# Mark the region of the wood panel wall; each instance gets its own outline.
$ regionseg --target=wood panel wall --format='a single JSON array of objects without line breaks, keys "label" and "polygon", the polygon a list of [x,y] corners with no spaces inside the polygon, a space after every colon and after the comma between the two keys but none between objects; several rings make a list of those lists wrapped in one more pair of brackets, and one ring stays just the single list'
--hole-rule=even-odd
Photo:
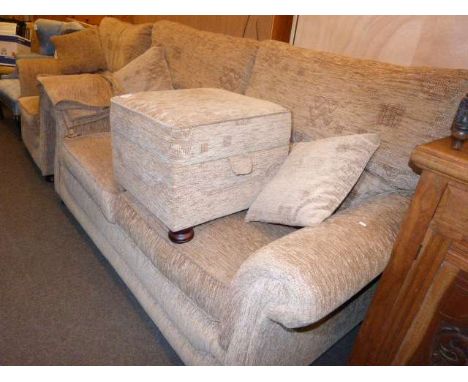
[{"label": "wood panel wall", "polygon": [[298,16],[296,30],[292,40],[296,46],[344,54],[355,57],[375,59],[381,61],[404,65],[414,65],[457,68],[468,68],[468,16]]},{"label": "wood panel wall", "polygon": [[[128,22],[135,23],[155,22],[164,19],[179,22],[196,28],[202,30],[226,34],[238,37],[246,37],[260,40],[269,39],[276,39],[282,41],[289,41],[293,16],[247,16],[243,15],[223,16],[205,16],[201,15],[185,16],[143,15],[138,16],[112,16]],[[58,20],[68,20],[72,19],[95,25],[99,24],[104,16],[96,16],[77,15],[73,16],[33,16],[34,19],[41,18],[46,18]]]}]

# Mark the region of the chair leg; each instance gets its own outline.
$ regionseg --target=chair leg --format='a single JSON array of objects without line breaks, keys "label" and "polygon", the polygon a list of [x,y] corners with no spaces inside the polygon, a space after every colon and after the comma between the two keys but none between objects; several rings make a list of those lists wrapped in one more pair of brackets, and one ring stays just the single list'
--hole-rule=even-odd
[{"label": "chair leg", "polygon": [[44,176],[45,181],[49,183],[54,183],[54,175],[48,175]]},{"label": "chair leg", "polygon": [[20,140],[21,138],[22,140],[21,129],[21,116],[17,115],[14,116],[15,125],[19,133]]}]

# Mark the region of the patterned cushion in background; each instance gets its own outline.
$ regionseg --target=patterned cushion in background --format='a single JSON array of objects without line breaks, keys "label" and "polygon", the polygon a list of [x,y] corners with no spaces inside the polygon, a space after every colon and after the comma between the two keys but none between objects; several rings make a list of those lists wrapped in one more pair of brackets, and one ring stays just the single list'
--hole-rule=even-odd
[{"label": "patterned cushion in background", "polygon": [[61,68],[63,74],[91,73],[107,69],[106,59],[103,52],[97,28],[92,27],[79,32],[60,36],[53,36],[51,39],[56,47],[58,60],[60,60]]}]

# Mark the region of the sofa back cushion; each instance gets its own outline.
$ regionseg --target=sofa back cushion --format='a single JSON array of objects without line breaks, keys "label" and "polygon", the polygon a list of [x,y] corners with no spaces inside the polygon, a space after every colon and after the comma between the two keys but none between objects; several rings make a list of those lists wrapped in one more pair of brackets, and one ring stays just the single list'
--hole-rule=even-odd
[{"label": "sofa back cushion", "polygon": [[234,92],[243,94],[247,86],[255,58],[258,45],[257,41],[197,30],[177,23],[166,21],[158,21],[153,28],[153,45],[164,47],[172,79],[174,88],[220,88]]},{"label": "sofa back cushion", "polygon": [[102,70],[106,70],[107,66],[106,61],[101,44],[97,28],[94,27],[73,33],[64,35],[50,37],[55,46],[57,57],[60,63],[61,69],[63,74],[67,74],[90,73]]},{"label": "sofa back cushion", "polygon": [[148,23],[144,24],[130,24],[111,17],[104,17],[99,26],[99,32],[108,70],[112,72],[119,70],[128,63],[143,53],[150,47],[151,43],[152,24]]},{"label": "sofa back cushion", "polygon": [[394,187],[404,189],[413,189],[417,182],[417,176],[408,165],[411,151],[415,146],[449,134],[451,124],[461,98],[468,90],[468,71],[417,67],[403,67],[374,61],[357,59],[334,54],[292,47],[288,44],[272,41],[268,41],[261,44],[246,94],[278,103],[291,110],[293,119],[293,141],[308,141],[332,136],[368,133],[379,133],[381,140],[381,145],[367,165],[367,170],[372,174],[384,179]]}]

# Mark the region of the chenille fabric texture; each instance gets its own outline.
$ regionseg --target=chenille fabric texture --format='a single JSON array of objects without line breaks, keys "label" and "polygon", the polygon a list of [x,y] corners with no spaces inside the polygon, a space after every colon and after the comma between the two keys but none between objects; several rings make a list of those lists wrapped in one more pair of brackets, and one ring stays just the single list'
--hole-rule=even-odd
[{"label": "chenille fabric texture", "polygon": [[113,84],[115,88],[114,92],[117,94],[122,94],[149,91],[173,89],[171,75],[168,68],[163,49],[158,47],[152,47],[143,54],[130,62],[122,68],[112,74]]},{"label": "chenille fabric texture", "polygon": [[[413,187],[417,178],[407,167],[411,146],[429,140],[432,134],[447,134],[448,129],[438,117],[440,110],[445,118],[456,109],[468,72],[440,69],[406,68],[295,48],[276,42],[255,42],[202,32],[166,21],[155,23],[154,43],[165,52],[174,87],[211,86],[248,94],[252,97],[273,102],[292,113],[295,142],[315,140],[334,136],[369,133],[379,134],[382,142],[354,187],[337,212],[320,224],[300,229],[283,225],[244,221],[245,212],[239,212],[196,225],[194,240],[181,245],[172,244],[167,236],[167,227],[152,210],[158,197],[158,174],[164,173],[168,162],[184,165],[177,175],[190,187],[184,198],[189,201],[202,184],[218,184],[230,200],[240,197],[224,180],[224,169],[241,178],[249,174],[252,162],[241,155],[234,155],[235,160],[217,159],[214,154],[230,150],[239,131],[245,128],[246,116],[230,114],[224,97],[210,96],[222,105],[211,111],[177,98],[178,90],[160,91],[161,99],[153,98],[152,93],[140,93],[123,108],[111,130],[107,114],[93,121],[89,109],[108,110],[108,107],[82,106],[95,102],[96,91],[72,90],[84,103],[62,100],[52,106],[56,125],[55,187],[64,203],[127,285],[186,364],[309,364],[362,320],[373,293],[372,283],[385,267],[410,200],[397,187]],[[272,114],[261,118],[266,130],[259,139],[241,133],[246,146],[257,154],[266,152],[258,144],[272,138],[276,129],[270,122],[279,116]],[[83,77],[82,86],[105,86],[102,94],[107,94],[112,82],[107,73],[99,73],[107,82]],[[210,170],[216,181],[208,181],[203,172],[206,163],[224,163]],[[154,122],[153,113],[172,126],[188,127],[170,129]],[[235,117],[224,125],[211,118]],[[165,154],[157,157],[161,143],[167,144]],[[396,167],[395,172],[383,172],[384,165]],[[212,140],[198,140],[200,131]],[[118,162],[121,154],[125,155],[125,167]],[[203,194],[208,198],[218,195],[216,191]],[[261,108],[252,103],[252,112],[257,113]],[[200,214],[195,207],[186,216]],[[205,210],[220,208],[212,203]]]},{"label": "chenille fabric texture", "polygon": [[174,232],[248,208],[264,184],[277,170],[287,156],[290,136],[290,114],[286,109],[273,103],[218,89],[184,89],[178,90],[138,93],[112,98],[111,118],[115,173],[119,183]]},{"label": "chenille fabric texture", "polygon": [[132,24],[110,17],[104,17],[100,23],[99,28],[99,35],[107,66],[107,70],[114,72],[122,68],[128,63],[142,54],[151,46],[151,39],[153,24],[149,23],[139,24]]},{"label": "chenille fabric texture", "polygon": [[106,58],[102,47],[98,29],[94,27],[77,32],[60,36],[53,36],[51,39],[56,49],[57,58],[60,64],[62,74],[91,73],[107,69]]},{"label": "chenille fabric texture", "polygon": [[379,133],[381,145],[367,166],[367,171],[397,189],[414,189],[419,178],[408,165],[410,154],[415,146],[447,135],[459,103],[468,88],[468,71],[462,70],[400,66],[293,47],[281,42],[267,41],[261,43],[246,95],[279,103],[291,111],[293,118],[293,142],[308,141],[334,136],[348,134]]},{"label": "chenille fabric texture", "polygon": [[248,83],[258,47],[258,42],[254,40],[234,38],[230,36],[200,31],[183,25],[167,21],[161,21],[154,24],[153,31],[153,45],[163,47],[165,51],[170,71],[171,71],[174,88],[219,88],[238,93],[244,93]]},{"label": "chenille fabric texture", "polygon": [[310,142],[297,143],[288,157],[275,176],[263,189],[250,207],[246,217],[246,221],[259,221],[296,226],[310,226],[320,223],[335,211],[355,184],[363,171],[368,161],[379,145],[379,138],[377,134],[362,134],[327,138]]}]

